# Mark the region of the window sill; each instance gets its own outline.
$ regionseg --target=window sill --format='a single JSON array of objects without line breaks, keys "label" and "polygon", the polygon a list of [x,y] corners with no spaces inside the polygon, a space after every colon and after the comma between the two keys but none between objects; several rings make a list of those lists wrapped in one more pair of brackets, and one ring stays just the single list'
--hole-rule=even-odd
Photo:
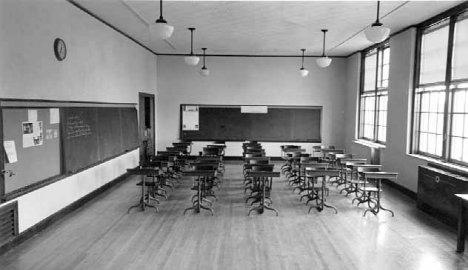
[{"label": "window sill", "polygon": [[354,143],[369,147],[369,148],[380,149],[385,149],[386,147],[386,145],[381,144],[364,140],[358,140],[360,139],[352,141],[354,142]]},{"label": "window sill", "polygon": [[454,171],[460,174],[467,175],[468,175],[468,167],[452,163],[442,160],[425,156],[417,154],[408,154],[406,155],[414,158],[432,163],[439,167],[444,168],[445,168],[450,171]]}]

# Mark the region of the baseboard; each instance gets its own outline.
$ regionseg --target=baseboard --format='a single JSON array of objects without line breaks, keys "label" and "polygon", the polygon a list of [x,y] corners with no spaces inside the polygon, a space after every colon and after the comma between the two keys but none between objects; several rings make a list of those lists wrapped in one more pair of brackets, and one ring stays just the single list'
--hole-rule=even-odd
[{"label": "baseboard", "polygon": [[4,254],[9,250],[19,245],[48,227],[64,217],[69,214],[83,206],[83,205],[97,197],[112,187],[121,182],[129,176],[126,172],[120,176],[102,186],[67,206],[55,213],[36,224],[30,228],[21,233],[9,242],[0,247],[0,255]]},{"label": "baseboard", "polygon": [[388,185],[414,200],[416,201],[417,199],[417,193],[408,189],[407,188],[396,183],[388,179],[382,179],[382,181],[383,183]]}]

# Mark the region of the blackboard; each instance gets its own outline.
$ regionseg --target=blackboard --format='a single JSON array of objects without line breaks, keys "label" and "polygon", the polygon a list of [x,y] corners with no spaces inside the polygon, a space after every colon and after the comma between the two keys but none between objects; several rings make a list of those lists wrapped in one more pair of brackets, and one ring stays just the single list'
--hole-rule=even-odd
[{"label": "blackboard", "polygon": [[[180,110],[181,114],[180,139],[194,141],[213,141],[217,140],[232,141],[241,141],[250,140],[280,142],[321,142],[321,130],[322,106],[262,106],[267,108],[267,113],[242,113],[240,105],[223,106],[217,105],[204,105],[182,104]],[[184,106],[198,106],[198,130],[184,130],[184,118],[183,114]]]},{"label": "blackboard", "polygon": [[64,130],[62,138],[63,144],[63,169],[65,173],[72,173],[101,161],[133,149],[139,145],[138,136],[138,126],[137,113],[135,108],[111,108],[103,107],[99,108],[85,107],[81,108],[77,107],[62,109],[62,130]]},{"label": "blackboard", "polygon": [[[7,161],[4,165],[5,170],[10,170],[15,174],[10,177],[6,177],[4,187],[5,193],[20,189],[40,181],[60,174],[61,165],[60,154],[60,125],[54,121],[51,122],[50,114],[51,108],[33,108],[29,109],[21,108],[5,108],[2,110],[3,141],[14,141],[17,157],[17,161],[13,163]],[[42,140],[35,145],[28,145],[28,141],[23,141],[23,123],[28,123],[30,122],[40,122],[42,127]],[[29,111],[34,112],[38,117],[30,120]],[[56,107],[51,110],[58,110]]]}]

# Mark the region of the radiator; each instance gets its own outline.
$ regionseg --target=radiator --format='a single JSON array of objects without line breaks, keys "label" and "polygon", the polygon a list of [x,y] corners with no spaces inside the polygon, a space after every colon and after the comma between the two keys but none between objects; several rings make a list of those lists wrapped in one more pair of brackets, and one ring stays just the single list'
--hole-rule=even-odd
[{"label": "radiator", "polygon": [[18,212],[17,201],[9,204],[3,207],[0,207],[0,247],[12,240],[18,233]]},{"label": "radiator", "polygon": [[432,215],[441,221],[452,226],[456,226],[457,222],[458,201],[453,194],[464,193],[468,194],[468,177],[456,173],[432,166],[419,166],[418,175],[417,208]]}]

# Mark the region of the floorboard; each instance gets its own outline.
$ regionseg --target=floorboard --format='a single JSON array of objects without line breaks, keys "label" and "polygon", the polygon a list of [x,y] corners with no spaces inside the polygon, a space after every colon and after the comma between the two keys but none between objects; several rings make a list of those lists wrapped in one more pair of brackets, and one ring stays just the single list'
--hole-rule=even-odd
[{"label": "floorboard", "polygon": [[[189,269],[193,270],[222,269],[290,270],[297,269],[357,270],[433,270],[468,269],[468,255],[455,253],[456,231],[417,209],[415,201],[386,185],[381,204],[395,211],[395,218],[385,211],[376,216],[370,213],[363,217],[366,206],[351,205],[353,196],[345,197],[335,187],[331,187],[328,202],[338,208],[338,215],[331,209],[308,212],[309,207],[305,205],[287,184],[284,176],[274,180],[272,196],[274,207],[280,212],[277,218],[270,210],[261,215],[253,212],[250,217],[246,216],[250,206],[244,203],[246,197],[243,192],[241,162],[229,161],[226,165],[226,172],[218,195],[219,201],[214,203],[215,216],[204,210],[199,214],[189,210],[184,217],[183,210],[191,205],[190,199],[193,194],[191,178],[184,178],[169,195],[169,200],[159,204],[159,214],[152,209],[141,212],[138,208],[127,214],[128,207],[138,202],[140,191],[136,184],[137,178],[132,177],[111,189],[24,243],[0,257],[1,270],[64,269],[159,269]],[[277,163],[275,170],[279,170],[282,163]]]}]

